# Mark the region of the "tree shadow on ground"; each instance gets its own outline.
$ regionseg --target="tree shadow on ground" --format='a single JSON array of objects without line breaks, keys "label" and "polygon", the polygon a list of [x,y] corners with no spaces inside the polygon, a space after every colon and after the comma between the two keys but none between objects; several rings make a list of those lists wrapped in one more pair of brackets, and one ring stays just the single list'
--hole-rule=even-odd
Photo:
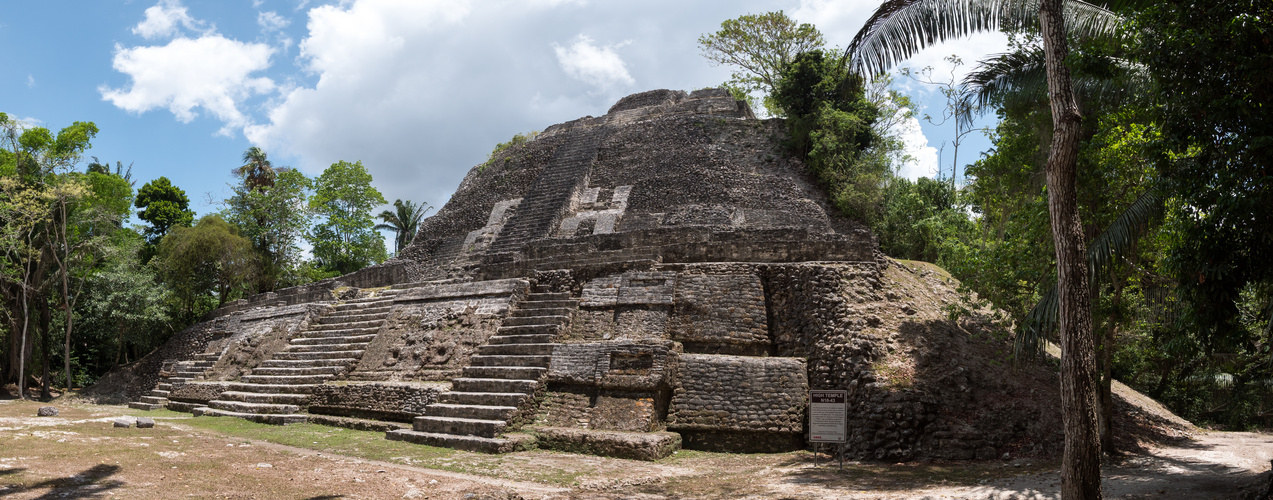
[{"label": "tree shadow on ground", "polygon": [[[116,465],[98,464],[80,473],[67,477],[50,479],[26,486],[18,485],[12,485],[0,491],[0,497],[46,489],[51,490],[35,499],[39,500],[95,498],[109,491],[122,487],[126,483],[118,480],[106,479],[120,471],[121,467]],[[26,469],[9,469],[1,472],[0,474],[9,475],[24,471]]]}]

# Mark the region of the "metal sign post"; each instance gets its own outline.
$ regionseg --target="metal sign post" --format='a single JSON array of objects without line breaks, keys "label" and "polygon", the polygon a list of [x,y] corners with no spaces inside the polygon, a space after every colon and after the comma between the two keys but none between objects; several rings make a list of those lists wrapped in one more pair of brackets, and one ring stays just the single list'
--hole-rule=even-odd
[{"label": "metal sign post", "polygon": [[[815,443],[814,458],[814,464],[817,468],[817,455],[821,443],[837,443],[844,444],[847,440],[847,391],[841,390],[810,390],[809,419],[809,441]],[[843,466],[843,460],[841,455],[840,460],[840,470]]]}]

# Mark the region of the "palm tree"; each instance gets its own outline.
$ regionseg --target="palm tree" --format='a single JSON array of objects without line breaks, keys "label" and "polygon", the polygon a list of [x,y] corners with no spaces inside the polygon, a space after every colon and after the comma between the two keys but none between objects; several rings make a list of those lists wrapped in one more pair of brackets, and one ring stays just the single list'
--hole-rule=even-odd
[{"label": "palm tree", "polygon": [[276,173],[264,150],[256,146],[252,146],[243,153],[242,158],[244,165],[235,169],[234,174],[244,176],[244,184],[249,190],[273,186]]},{"label": "palm tree", "polygon": [[1061,407],[1066,440],[1061,472],[1063,499],[1100,499],[1100,452],[1095,389],[1095,343],[1092,325],[1089,281],[1083,232],[1077,209],[1076,176],[1081,120],[1066,59],[1068,54],[1067,35],[1087,36],[1112,34],[1120,19],[1103,6],[1078,1],[1046,0],[890,0],[881,5],[854,38],[844,56],[860,72],[881,73],[927,46],[981,31],[1036,28],[1042,34],[1046,75],[1053,120],[1053,139],[1046,166],[1049,211],[1058,268],[1059,327],[1061,334]]},{"label": "palm tree", "polygon": [[397,254],[414,240],[424,215],[433,208],[426,203],[416,204],[409,200],[396,199],[394,203],[395,211],[385,210],[377,216],[385,222],[374,226],[376,230],[389,230],[395,232],[395,249],[393,253]]}]

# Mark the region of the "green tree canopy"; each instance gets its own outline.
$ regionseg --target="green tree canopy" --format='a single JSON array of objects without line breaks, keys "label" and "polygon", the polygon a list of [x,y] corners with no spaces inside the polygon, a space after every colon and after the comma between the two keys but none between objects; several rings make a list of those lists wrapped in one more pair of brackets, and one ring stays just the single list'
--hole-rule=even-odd
[{"label": "green tree canopy", "polygon": [[308,202],[308,193],[311,181],[296,169],[279,169],[272,185],[254,187],[245,173],[239,173],[242,183],[230,186],[234,193],[226,202],[222,214],[225,219],[240,228],[242,234],[252,242],[259,256],[260,269],[257,275],[256,292],[270,291],[281,285],[296,284],[300,279],[297,271],[301,265],[301,252],[298,242],[308,228],[312,217]]},{"label": "green tree canopy", "polygon": [[257,267],[257,256],[249,240],[239,235],[237,228],[216,215],[202,217],[194,227],[174,227],[160,242],[156,257],[152,262],[163,282],[170,287],[182,303],[182,313],[188,317],[194,317],[198,311],[196,307],[200,299],[215,296],[218,306],[223,305],[233,294],[246,292]]},{"label": "green tree canopy", "polygon": [[792,149],[804,159],[811,172],[827,190],[833,205],[842,212],[869,225],[878,218],[882,197],[883,183],[890,173],[888,161],[884,155],[867,154],[880,137],[873,126],[878,118],[878,109],[865,95],[864,81],[850,72],[840,59],[826,57],[820,49],[800,54],[785,68],[773,94],[773,101],[778,108],[786,111]]},{"label": "green tree canopy", "polygon": [[143,209],[137,212],[137,217],[150,224],[145,230],[146,239],[152,244],[157,244],[172,227],[188,227],[192,224],[194,212],[189,209],[189,200],[184,191],[173,185],[167,177],[162,176],[144,185],[139,191],[134,204],[136,208]]},{"label": "green tree canopy", "polygon": [[382,237],[375,230],[375,223],[370,211],[375,207],[387,203],[379,191],[371,186],[372,176],[361,162],[350,163],[345,161],[340,161],[328,167],[314,182],[314,193],[309,202],[311,209],[325,220],[313,228],[309,236],[315,259],[322,267],[345,274],[384,260],[386,256]]},{"label": "green tree canopy", "polygon": [[[811,24],[795,22],[780,11],[757,15],[749,14],[723,22],[719,31],[701,36],[698,41],[703,56],[716,63],[728,65],[738,68],[727,85],[736,95],[757,92],[768,95],[774,91],[785,68],[801,53],[822,48],[825,43],[822,34]],[[773,107],[771,102],[767,97],[764,104],[771,114],[781,114],[782,109]]]}]

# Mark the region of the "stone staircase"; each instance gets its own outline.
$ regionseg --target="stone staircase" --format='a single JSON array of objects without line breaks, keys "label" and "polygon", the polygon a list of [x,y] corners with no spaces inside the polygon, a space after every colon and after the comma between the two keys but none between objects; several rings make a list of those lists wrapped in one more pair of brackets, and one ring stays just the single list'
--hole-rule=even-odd
[{"label": "stone staircase", "polygon": [[150,411],[164,407],[169,403],[168,397],[174,385],[201,379],[205,377],[207,371],[213,366],[220,356],[219,352],[213,353],[202,353],[195,355],[194,360],[180,361],[173,365],[173,371],[162,375],[155,388],[150,391],[137,402],[130,402],[128,406],[135,409]]},{"label": "stone staircase", "polygon": [[518,450],[529,437],[504,434],[527,419],[535,409],[537,393],[541,392],[554,347],[553,338],[567,326],[579,302],[567,293],[532,293],[505,320],[495,335],[489,338],[487,344],[480,346],[461,376],[453,379],[451,391],[440,394],[438,401],[425,407],[425,415],[414,418],[412,430],[394,430],[385,434],[388,439],[488,453],[500,453]]},{"label": "stone staircase", "polygon": [[350,300],[334,306],[332,312],[319,318],[306,330],[291,339],[289,345],[246,375],[241,376],[239,382],[230,384],[229,389],[206,407],[193,409],[196,416],[234,416],[262,423],[281,424],[306,422],[308,416],[299,412],[306,405],[313,388],[352,369],[389,315],[395,290],[387,290],[375,297]]},{"label": "stone staircase", "polygon": [[605,138],[607,131],[603,126],[580,131],[580,137],[561,146],[555,151],[551,160],[527,191],[529,195],[525,197],[500,233],[492,243],[487,255],[496,261],[507,260],[509,254],[517,252],[529,242],[552,234],[563,215],[570,206],[573,194],[585,184],[592,164],[597,155],[598,148]]}]

